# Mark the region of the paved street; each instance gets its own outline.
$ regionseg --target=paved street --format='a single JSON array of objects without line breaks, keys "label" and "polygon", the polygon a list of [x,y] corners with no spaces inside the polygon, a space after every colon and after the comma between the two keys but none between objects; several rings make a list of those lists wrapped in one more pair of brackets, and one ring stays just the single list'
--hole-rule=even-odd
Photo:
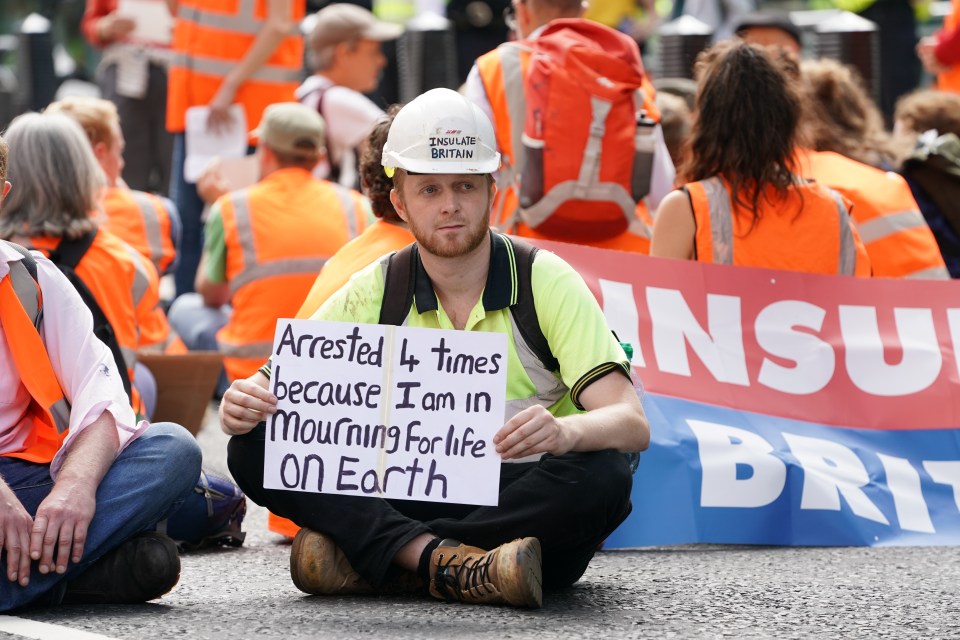
[{"label": "paved street", "polygon": [[[251,504],[247,522],[248,539],[243,548],[200,552],[184,556],[181,584],[159,602],[141,606],[87,607],[76,606],[34,611],[19,617],[60,626],[46,629],[45,639],[144,638],[229,639],[360,638],[658,638],[960,638],[960,548],[791,548],[691,546],[600,553],[578,586],[562,593],[546,593],[543,610],[532,612],[500,608],[440,604],[427,598],[309,598],[293,587],[288,571],[289,545],[265,530],[266,513]],[[200,438],[210,468],[225,471],[225,437],[214,427],[212,411]],[[11,619],[0,616],[0,630],[10,629]],[[99,635],[69,635],[68,628]],[[1,632],[0,639],[26,636]]]}]

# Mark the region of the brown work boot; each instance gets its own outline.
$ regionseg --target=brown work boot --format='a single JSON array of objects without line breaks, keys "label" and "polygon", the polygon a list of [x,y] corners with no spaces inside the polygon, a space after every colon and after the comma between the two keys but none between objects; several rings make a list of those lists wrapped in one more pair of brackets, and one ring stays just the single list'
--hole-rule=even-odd
[{"label": "brown work boot", "polygon": [[302,527],[295,537],[291,548],[290,563],[291,577],[297,588],[306,593],[317,595],[332,595],[363,594],[373,593],[373,589],[352,567],[344,554],[329,536]]},{"label": "brown work boot", "polygon": [[465,545],[450,539],[443,540],[431,555],[430,568],[431,573],[430,594],[437,599],[479,604],[507,604],[519,607],[540,608],[542,604],[542,591],[541,548],[538,538],[528,537],[509,542],[489,551]]},{"label": "brown work boot", "polygon": [[398,594],[422,593],[424,589],[423,581],[414,573],[397,569],[396,572],[390,572],[384,583],[378,588],[374,588],[354,570],[343,552],[329,536],[302,527],[294,538],[290,559],[290,569],[293,582],[303,592],[315,595]]}]

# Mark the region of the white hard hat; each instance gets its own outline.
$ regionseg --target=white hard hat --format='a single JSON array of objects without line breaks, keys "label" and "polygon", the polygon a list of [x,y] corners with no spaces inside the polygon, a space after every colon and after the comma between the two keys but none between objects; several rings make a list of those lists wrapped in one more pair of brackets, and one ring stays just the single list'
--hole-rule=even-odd
[{"label": "white hard hat", "polygon": [[390,128],[382,155],[382,164],[390,177],[397,167],[413,173],[442,174],[487,174],[495,172],[500,167],[500,155],[496,150],[496,140],[492,124],[485,114],[473,103],[458,93],[449,89],[437,88],[422,94],[403,107],[396,115]]}]

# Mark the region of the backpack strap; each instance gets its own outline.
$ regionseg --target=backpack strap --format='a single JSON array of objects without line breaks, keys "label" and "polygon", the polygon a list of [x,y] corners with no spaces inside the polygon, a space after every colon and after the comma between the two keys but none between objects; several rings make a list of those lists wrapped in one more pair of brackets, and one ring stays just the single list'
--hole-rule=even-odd
[{"label": "backpack strap", "polygon": [[528,345],[547,370],[554,372],[559,371],[559,363],[553,354],[548,342],[541,329],[535,305],[532,283],[532,273],[534,260],[539,249],[528,243],[518,239],[503,236],[512,248],[515,256],[518,279],[518,289],[517,302],[510,309],[520,333]]},{"label": "backpack strap", "polygon": [[[532,285],[533,262],[539,249],[523,241],[501,235],[514,255],[518,279],[517,303],[509,307],[517,327],[524,340],[547,370],[554,372],[559,371],[559,363],[553,354],[540,326],[535,306]],[[388,258],[379,323],[400,326],[406,318],[413,302],[418,248],[415,243],[394,253]]]},{"label": "backpack strap", "polygon": [[[33,323],[34,327],[39,330],[43,315],[42,296],[39,288],[38,267],[35,259],[28,249],[18,244],[4,240],[3,241],[6,245],[15,250],[23,256],[23,260],[19,261],[19,265],[21,265],[36,285],[34,292],[26,300],[21,294],[19,283],[14,282],[14,287],[17,291],[18,295],[21,299],[21,303]],[[11,263],[11,277],[13,277],[13,271],[16,265]]]},{"label": "backpack strap", "polygon": [[384,286],[383,300],[380,311],[379,324],[401,326],[406,319],[413,301],[414,286],[416,271],[416,264],[418,257],[418,248],[416,242],[394,253],[388,258]]},{"label": "backpack strap", "polygon": [[95,229],[76,239],[63,238],[55,250],[50,252],[49,258],[68,279],[92,314],[94,330],[97,337],[107,345],[112,354],[127,396],[132,400],[132,386],[124,357],[112,326],[93,294],[83,280],[76,274],[75,269],[93,243],[99,230]]}]

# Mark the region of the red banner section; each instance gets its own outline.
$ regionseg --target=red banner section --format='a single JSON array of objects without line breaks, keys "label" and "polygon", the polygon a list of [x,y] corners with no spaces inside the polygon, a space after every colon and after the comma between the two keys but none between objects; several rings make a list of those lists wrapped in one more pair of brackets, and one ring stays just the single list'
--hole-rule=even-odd
[{"label": "red banner section", "polygon": [[537,240],[535,244],[558,254],[578,270],[600,302],[609,323],[621,340],[634,345],[633,363],[648,392],[743,410],[836,426],[898,430],[955,428],[960,426],[960,363],[956,351],[960,340],[960,282],[845,278],[695,263]]}]

